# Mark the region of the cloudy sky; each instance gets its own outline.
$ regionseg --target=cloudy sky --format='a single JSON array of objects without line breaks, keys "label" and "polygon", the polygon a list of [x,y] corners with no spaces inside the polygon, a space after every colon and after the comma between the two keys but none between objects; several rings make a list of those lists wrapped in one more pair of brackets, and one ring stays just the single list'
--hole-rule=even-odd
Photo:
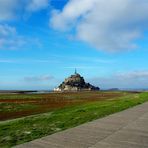
[{"label": "cloudy sky", "polygon": [[89,82],[102,88],[148,88],[148,0],[0,0],[0,89],[51,89],[58,85],[64,78],[74,73],[74,69],[77,68],[78,72],[84,76]]}]

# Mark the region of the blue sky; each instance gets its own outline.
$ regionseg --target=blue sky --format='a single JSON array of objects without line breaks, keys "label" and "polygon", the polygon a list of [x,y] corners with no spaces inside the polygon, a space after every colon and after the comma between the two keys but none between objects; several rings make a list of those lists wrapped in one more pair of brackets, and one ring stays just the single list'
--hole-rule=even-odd
[{"label": "blue sky", "polygon": [[137,0],[80,0],[13,0],[13,4],[11,0],[0,0],[0,89],[51,89],[57,86],[66,77],[74,73],[76,67],[77,71],[85,77],[86,81],[103,88],[148,88],[148,59],[147,61],[148,53],[148,34],[147,30],[148,22],[148,2],[144,0],[139,1]]}]

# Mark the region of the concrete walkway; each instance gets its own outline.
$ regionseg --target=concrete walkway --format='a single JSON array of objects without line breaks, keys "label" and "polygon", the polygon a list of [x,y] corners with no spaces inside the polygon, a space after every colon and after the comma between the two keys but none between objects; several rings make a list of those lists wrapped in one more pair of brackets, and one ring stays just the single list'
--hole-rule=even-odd
[{"label": "concrete walkway", "polygon": [[137,106],[127,110],[117,113],[114,114],[101,119],[96,120],[92,122],[87,123],[74,128],[70,129],[45,137],[17,146],[17,148],[148,148],[148,103],[143,103],[145,104],[139,105]]}]

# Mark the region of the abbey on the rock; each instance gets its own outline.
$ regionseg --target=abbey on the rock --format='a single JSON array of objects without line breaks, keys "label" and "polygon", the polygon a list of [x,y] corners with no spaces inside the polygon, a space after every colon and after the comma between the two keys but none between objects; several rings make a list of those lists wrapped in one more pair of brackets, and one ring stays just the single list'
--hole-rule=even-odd
[{"label": "abbey on the rock", "polygon": [[75,70],[75,73],[69,77],[64,80],[65,81],[61,83],[58,87],[53,90],[56,91],[61,91],[59,92],[64,91],[84,91],[82,90],[87,91],[96,90],[100,90],[100,88],[98,87],[96,87],[90,84],[91,83],[86,83],[83,77]]}]

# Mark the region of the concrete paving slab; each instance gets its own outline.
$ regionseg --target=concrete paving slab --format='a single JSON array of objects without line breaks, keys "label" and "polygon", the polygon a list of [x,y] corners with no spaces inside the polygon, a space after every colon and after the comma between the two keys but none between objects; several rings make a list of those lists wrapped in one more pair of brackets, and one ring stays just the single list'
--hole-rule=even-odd
[{"label": "concrete paving slab", "polygon": [[107,138],[104,140],[103,141],[103,142],[112,143],[117,143],[123,141],[121,142],[129,143],[133,143],[137,144],[141,143],[143,145],[147,145],[148,148],[148,135],[142,132],[128,131],[123,130],[121,131],[120,131]]},{"label": "concrete paving slab", "polygon": [[88,147],[91,148],[147,148],[147,146],[144,146],[140,144],[126,143],[128,142],[125,143],[121,142],[117,144],[118,143],[108,143],[101,142],[97,143],[98,144],[91,146],[93,147]]}]

